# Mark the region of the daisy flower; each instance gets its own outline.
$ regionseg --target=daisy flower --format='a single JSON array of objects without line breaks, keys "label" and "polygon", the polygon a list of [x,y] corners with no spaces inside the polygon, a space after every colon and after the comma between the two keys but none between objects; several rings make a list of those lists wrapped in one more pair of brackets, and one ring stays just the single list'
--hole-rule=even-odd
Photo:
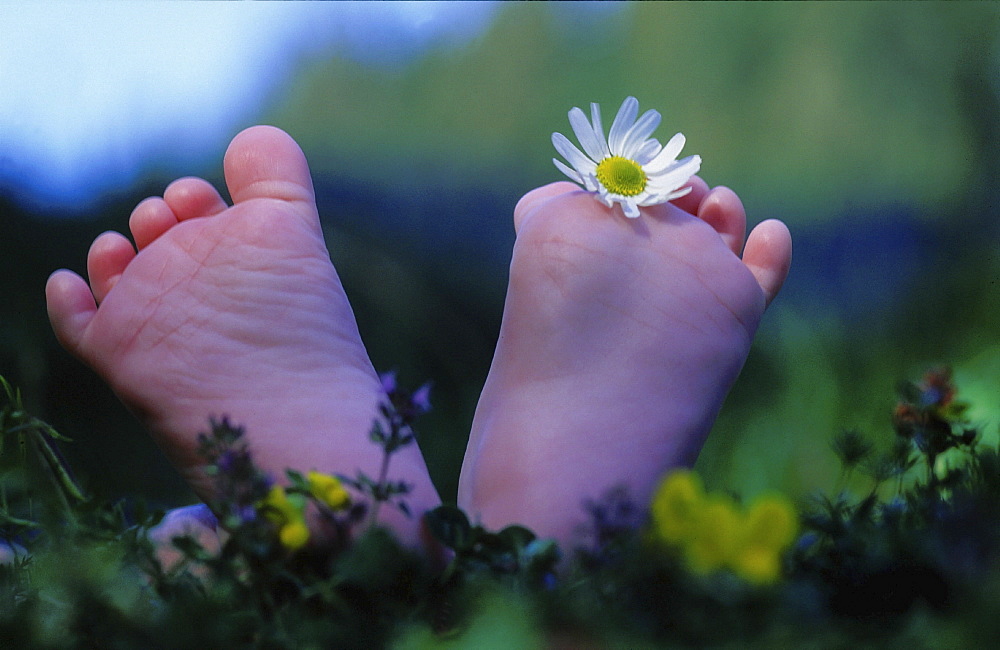
[{"label": "daisy flower", "polygon": [[571,167],[554,158],[555,166],[572,180],[591,192],[597,193],[599,199],[611,208],[616,203],[621,204],[626,217],[635,218],[639,216],[639,207],[659,204],[681,197],[692,190],[683,186],[700,169],[701,157],[696,155],[676,160],[686,140],[679,132],[664,146],[650,136],[662,120],[660,113],[650,109],[637,119],[639,102],[633,97],[627,97],[621,106],[605,140],[599,105],[592,102],[590,123],[581,109],[574,107],[569,113],[569,121],[582,147],[582,152],[560,133],[553,133],[552,142],[557,151],[570,163]]}]

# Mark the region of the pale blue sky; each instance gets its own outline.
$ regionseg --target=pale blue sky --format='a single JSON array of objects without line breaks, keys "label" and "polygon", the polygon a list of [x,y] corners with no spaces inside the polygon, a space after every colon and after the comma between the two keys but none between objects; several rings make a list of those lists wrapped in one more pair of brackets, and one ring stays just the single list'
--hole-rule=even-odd
[{"label": "pale blue sky", "polygon": [[495,12],[496,2],[336,2],[330,3],[142,2],[30,3],[0,2],[0,191],[36,206],[84,210],[104,193],[118,191],[147,171],[150,161],[162,158],[178,169],[159,169],[165,173],[180,173],[223,148],[237,127],[261,112],[261,103],[304,58],[338,54],[378,67],[400,64],[432,43],[461,45],[484,30]]}]

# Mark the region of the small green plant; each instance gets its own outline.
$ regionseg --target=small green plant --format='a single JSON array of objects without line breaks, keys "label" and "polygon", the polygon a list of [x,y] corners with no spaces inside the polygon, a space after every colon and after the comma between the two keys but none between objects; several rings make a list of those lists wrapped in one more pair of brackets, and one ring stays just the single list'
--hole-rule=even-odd
[{"label": "small green plant", "polygon": [[0,376],[0,387],[3,391],[4,403],[0,411],[0,458],[9,459],[11,448],[15,444],[21,464],[27,462],[29,454],[43,462],[60,494],[69,503],[85,502],[86,498],[57,446],[55,441],[69,441],[48,424],[28,413],[24,407],[20,390],[12,387],[6,379]]},{"label": "small green plant", "polygon": [[[216,490],[209,505],[223,531],[217,547],[203,545],[193,533],[154,543],[147,533],[162,517],[134,503],[109,503],[86,497],[56,447],[66,439],[24,410],[19,393],[0,378],[0,435],[3,441],[0,516],[0,647],[228,647],[237,648],[364,647],[453,647],[482,638],[551,639],[566,646],[635,647],[911,645],[915,647],[976,647],[993,643],[1000,582],[1000,453],[982,444],[947,370],[933,370],[918,382],[904,384],[891,419],[891,437],[881,442],[854,430],[840,434],[832,443],[848,477],[856,474],[868,482],[860,492],[817,497],[799,514],[785,496],[771,494],[743,504],[731,495],[705,492],[696,474],[682,470],[665,477],[651,504],[637,503],[621,488],[582,504],[579,545],[565,549],[517,524],[494,532],[475,523],[458,508],[445,505],[423,515],[428,529],[449,553],[444,563],[404,548],[378,522],[379,507],[406,508],[407,484],[391,480],[392,455],[416,439],[415,421],[429,409],[427,386],[411,394],[399,389],[392,374],[382,377],[386,395],[369,437],[384,451],[379,475],[350,477],[288,469],[280,483],[257,468],[242,429],[225,418],[211,421],[198,443]],[[180,561],[161,562],[168,547]]]},{"label": "small green plant", "polygon": [[[1000,557],[1000,476],[997,449],[978,445],[978,434],[965,417],[968,405],[958,399],[948,368],[931,369],[920,382],[900,384],[900,398],[892,416],[893,437],[887,449],[877,450],[876,445],[854,430],[840,435],[833,443],[847,473],[859,469],[870,478],[870,491],[856,499],[845,493],[821,499],[804,517],[805,534],[800,541],[796,562],[798,576],[812,585],[825,608],[836,614],[880,619],[901,615],[926,606],[941,613],[953,611]],[[885,487],[893,479],[894,487]]]},{"label": "small green plant", "polygon": [[403,498],[412,488],[404,482],[389,481],[389,465],[392,455],[415,441],[417,435],[412,426],[418,417],[430,410],[430,385],[426,384],[411,394],[398,387],[394,371],[380,375],[385,397],[378,406],[378,415],[370,432],[370,440],[383,449],[383,457],[378,477],[373,479],[361,472],[354,478],[340,475],[339,479],[370,498],[373,503],[369,524],[375,524],[381,506],[385,503],[393,504],[408,516],[413,516]]}]

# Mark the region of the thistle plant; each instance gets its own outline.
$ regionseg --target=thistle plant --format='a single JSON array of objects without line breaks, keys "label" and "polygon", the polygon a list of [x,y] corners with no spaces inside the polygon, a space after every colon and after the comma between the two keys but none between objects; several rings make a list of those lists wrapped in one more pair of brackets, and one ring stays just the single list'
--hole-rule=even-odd
[{"label": "thistle plant", "polygon": [[882,450],[857,430],[839,434],[833,445],[847,473],[859,468],[872,482],[866,494],[856,498],[845,492],[832,497],[822,497],[802,518],[806,532],[798,544],[795,561],[798,578],[813,588],[824,609],[840,616],[902,617],[920,606],[954,614],[956,606],[980,587],[975,585],[1000,558],[1000,460],[997,449],[980,444],[978,431],[965,416],[969,405],[959,399],[949,368],[930,369],[920,381],[900,384],[898,401],[891,418],[893,438]]},{"label": "thistle plant", "polygon": [[369,497],[373,503],[369,517],[369,524],[375,524],[381,504],[390,503],[407,515],[413,516],[403,497],[410,492],[411,486],[404,481],[389,481],[389,466],[393,454],[414,442],[418,434],[412,426],[418,417],[430,410],[430,384],[425,384],[411,394],[398,387],[395,372],[381,374],[383,397],[378,406],[378,413],[370,433],[370,440],[383,449],[383,456],[378,476],[373,478],[360,471],[356,477],[338,476],[339,480]]},{"label": "thistle plant", "polygon": [[[256,467],[243,437],[243,428],[234,426],[225,418],[211,421],[211,432],[199,435],[199,452],[207,462],[206,470],[215,480],[215,489],[220,498],[211,505],[224,529],[259,538],[261,525],[273,527],[281,546],[290,551],[300,550],[310,541],[309,511],[315,510],[326,529],[333,531],[332,539],[325,539],[326,543],[342,546],[348,543],[352,528],[366,518],[368,527],[376,524],[379,509],[383,503],[391,503],[409,516],[411,512],[403,498],[411,488],[406,482],[389,480],[390,461],[394,453],[416,440],[415,419],[430,410],[428,383],[411,394],[397,387],[395,372],[381,375],[384,395],[370,433],[370,439],[384,450],[378,477],[373,478],[360,471],[356,477],[326,474],[312,469],[305,474],[295,469],[286,469],[285,484],[280,484]],[[368,499],[353,500],[345,486],[351,487]]]}]

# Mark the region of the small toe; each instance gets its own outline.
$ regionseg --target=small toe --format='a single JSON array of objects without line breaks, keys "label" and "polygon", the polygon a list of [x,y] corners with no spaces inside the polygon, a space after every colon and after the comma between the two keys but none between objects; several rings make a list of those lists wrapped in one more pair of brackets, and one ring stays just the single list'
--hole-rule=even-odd
[{"label": "small toe", "polygon": [[97,310],[95,299],[85,280],[74,272],[64,269],[53,272],[46,283],[45,292],[48,315],[55,334],[60,343],[68,350],[79,356],[80,342],[84,332]]},{"label": "small toe", "polygon": [[136,253],[130,241],[120,233],[114,232],[105,232],[96,239],[92,245],[88,255],[87,266],[91,289],[98,304],[102,302],[120,278],[128,264],[135,257]]},{"label": "small toe", "polygon": [[713,227],[719,234],[728,247],[737,255],[741,254],[744,245],[746,224],[746,214],[744,206],[738,196],[731,189],[720,186],[711,190],[700,203],[696,213],[698,217]]},{"label": "small toe", "polygon": [[671,202],[679,208],[693,215],[697,215],[699,207],[702,202],[709,192],[709,188],[706,182],[700,176],[693,176],[687,183],[692,189],[689,193]]},{"label": "small toe", "polygon": [[778,220],[772,219],[761,223],[752,230],[747,240],[742,260],[752,273],[763,291],[768,305],[772,301],[781,288],[789,272],[792,254],[792,244],[790,232],[785,224]]},{"label": "small toe", "polygon": [[178,221],[184,221],[189,219],[215,215],[225,210],[228,206],[219,193],[210,183],[200,178],[188,177],[176,180],[168,186],[164,193],[164,200],[176,216]]},{"label": "small toe", "polygon": [[177,217],[169,206],[161,197],[150,197],[139,203],[133,211],[129,219],[129,227],[137,248],[142,250],[165,232],[178,223]]}]

